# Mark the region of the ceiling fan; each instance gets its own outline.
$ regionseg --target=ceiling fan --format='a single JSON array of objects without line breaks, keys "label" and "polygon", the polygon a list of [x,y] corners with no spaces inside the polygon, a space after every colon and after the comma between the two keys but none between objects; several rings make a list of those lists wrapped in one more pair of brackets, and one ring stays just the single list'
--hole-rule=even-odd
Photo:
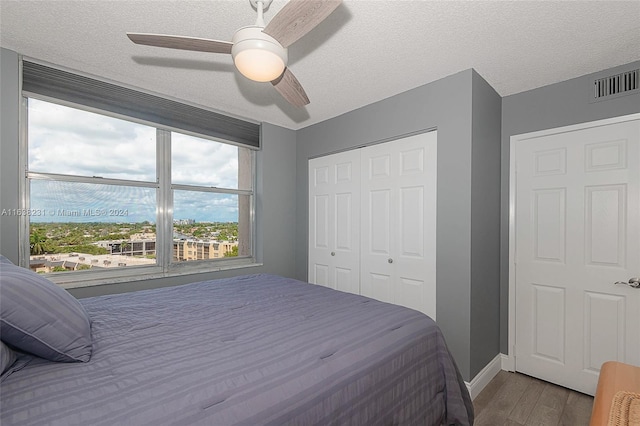
[{"label": "ceiling fan", "polygon": [[302,86],[287,66],[288,58],[287,48],[314,28],[334,11],[340,4],[342,0],[290,0],[273,18],[265,27],[263,13],[273,0],[249,0],[258,13],[256,24],[238,29],[230,42],[192,37],[142,33],[126,33],[130,40],[137,44],[184,50],[231,54],[236,67],[245,77],[258,82],[271,82],[278,92],[292,105],[299,107],[309,104],[309,100]]}]

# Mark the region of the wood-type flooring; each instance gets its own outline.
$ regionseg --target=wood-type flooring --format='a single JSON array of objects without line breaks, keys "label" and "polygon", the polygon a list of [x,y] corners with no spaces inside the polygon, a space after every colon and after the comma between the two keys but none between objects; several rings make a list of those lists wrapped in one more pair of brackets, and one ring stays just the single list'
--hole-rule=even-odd
[{"label": "wood-type flooring", "polygon": [[579,426],[588,425],[593,402],[593,397],[522,374],[500,371],[473,401],[475,412],[475,426],[555,426],[559,425],[568,426]]}]

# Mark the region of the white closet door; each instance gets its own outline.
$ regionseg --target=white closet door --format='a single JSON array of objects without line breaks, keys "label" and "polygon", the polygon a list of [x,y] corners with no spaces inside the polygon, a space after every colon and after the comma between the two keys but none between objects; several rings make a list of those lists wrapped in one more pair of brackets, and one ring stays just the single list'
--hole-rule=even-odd
[{"label": "white closet door", "polygon": [[311,283],[318,284],[342,291],[359,294],[360,236],[359,218],[360,212],[360,150],[354,150],[309,160],[309,255],[308,278]]},{"label": "white closet door", "polygon": [[361,149],[361,221],[361,294],[380,300],[416,309],[435,319],[436,315],[436,218],[437,134],[435,131]]}]

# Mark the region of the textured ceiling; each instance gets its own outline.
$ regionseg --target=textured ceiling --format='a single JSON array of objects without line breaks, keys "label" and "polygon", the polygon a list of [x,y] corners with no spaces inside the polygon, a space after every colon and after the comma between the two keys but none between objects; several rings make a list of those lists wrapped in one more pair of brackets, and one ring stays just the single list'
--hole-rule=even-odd
[{"label": "textured ceiling", "polygon": [[[251,82],[235,71],[231,57],[226,55],[181,51],[134,45],[125,36],[125,32],[147,32],[230,40],[237,27],[254,24],[256,15],[248,0],[210,1],[160,1],[154,0],[132,1],[58,1],[0,0],[0,45],[28,57],[166,95],[254,121],[265,121],[293,129],[301,128],[469,68],[475,68],[502,97],[640,59],[640,1],[369,1],[347,0],[327,19],[289,49],[289,66],[306,90],[312,104],[300,109],[288,105],[268,83]],[[267,22],[282,8],[286,1],[275,0],[264,16]]]}]

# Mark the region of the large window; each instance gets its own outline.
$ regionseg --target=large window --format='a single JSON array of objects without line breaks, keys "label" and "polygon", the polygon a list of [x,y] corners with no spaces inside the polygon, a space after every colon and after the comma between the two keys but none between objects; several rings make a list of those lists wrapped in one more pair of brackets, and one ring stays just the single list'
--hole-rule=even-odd
[{"label": "large window", "polygon": [[119,276],[179,272],[208,270],[253,263],[253,235],[254,159],[253,150],[219,140],[191,135],[69,106],[27,97],[25,152],[27,165],[23,209],[15,213],[23,216],[24,239],[28,239],[29,267],[36,272],[50,274],[59,282],[85,280],[93,274],[103,280]]},{"label": "large window", "polygon": [[171,174],[174,226],[173,249],[172,261],[184,261],[230,257],[245,257],[251,255],[251,228],[250,221],[252,184],[253,180],[251,153],[248,149],[219,143],[174,132],[171,136],[172,143],[171,158]]}]

